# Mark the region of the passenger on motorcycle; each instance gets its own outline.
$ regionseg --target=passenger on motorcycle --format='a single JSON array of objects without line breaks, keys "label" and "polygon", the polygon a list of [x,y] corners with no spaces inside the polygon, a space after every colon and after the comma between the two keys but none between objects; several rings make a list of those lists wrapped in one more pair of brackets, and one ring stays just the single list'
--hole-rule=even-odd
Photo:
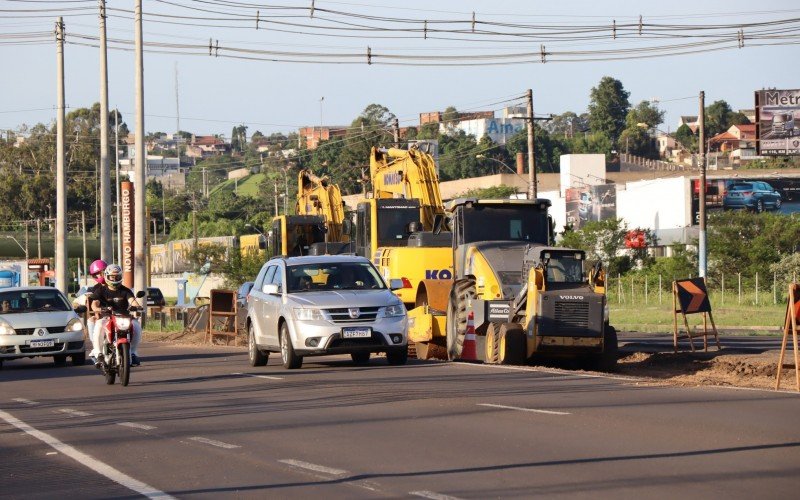
[{"label": "passenger on motorcycle", "polygon": [[[90,288],[82,295],[76,298],[73,302],[73,306],[76,307],[80,305],[86,306],[88,310],[91,309],[91,304],[90,299],[97,290],[105,285],[103,273],[108,264],[104,261],[100,259],[93,261],[89,267],[88,274],[94,278],[96,282],[94,286]],[[91,335],[93,332],[97,314],[93,313],[88,313],[86,322],[87,330]]]},{"label": "passenger on motorcycle", "polygon": [[[140,307],[132,290],[122,285],[122,270],[119,265],[113,264],[106,267],[104,273],[105,285],[93,291],[92,311],[99,312],[106,308],[111,308],[115,312],[127,312],[131,306]],[[93,346],[92,355],[95,359],[95,365],[99,366],[102,362],[101,356],[104,339],[105,326],[108,322],[108,317],[101,317],[95,324],[92,339]],[[133,331],[131,342],[131,366],[138,366],[140,362],[138,356],[138,347],[141,337],[141,326],[137,320],[133,319],[132,323]]]}]

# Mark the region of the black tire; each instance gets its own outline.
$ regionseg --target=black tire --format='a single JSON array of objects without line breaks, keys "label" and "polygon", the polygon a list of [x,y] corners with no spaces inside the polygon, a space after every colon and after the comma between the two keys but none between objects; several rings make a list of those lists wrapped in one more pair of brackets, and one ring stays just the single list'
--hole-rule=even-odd
[{"label": "black tire", "polygon": [[62,367],[66,366],[67,355],[56,355],[54,357],[53,355],[53,360],[54,366],[58,367]]},{"label": "black tire", "polygon": [[782,199],[780,198],[778,198],[775,202],[774,206],[776,211],[781,209],[782,205]]},{"label": "black tire", "polygon": [[120,382],[122,386],[128,386],[130,377],[130,364],[131,360],[130,353],[130,345],[126,343],[118,345],[118,365]]},{"label": "black tire", "polygon": [[756,213],[763,213],[764,211],[764,204],[763,200],[759,199],[758,201],[757,199],[755,210]]},{"label": "black tire", "polygon": [[106,367],[104,372],[106,384],[108,385],[112,385],[115,383],[116,377],[116,372],[111,369],[110,367]]},{"label": "black tire", "polygon": [[370,352],[352,352],[351,355],[352,360],[355,365],[365,365],[369,363],[370,357]]},{"label": "black tire", "polygon": [[387,351],[386,356],[388,364],[393,366],[404,365],[407,363],[408,357],[408,350],[407,349],[403,350],[395,350]]},{"label": "black tire", "polygon": [[265,366],[268,360],[268,353],[266,354],[258,349],[255,340],[254,327],[251,322],[248,328],[248,357],[250,366],[254,367]]},{"label": "black tire", "polygon": [[455,283],[448,302],[446,323],[447,345],[448,359],[452,361],[460,358],[463,348],[468,313],[467,309],[467,305],[470,299],[475,296],[475,282],[470,279],[459,280]]},{"label": "black tire", "polygon": [[86,364],[86,355],[85,350],[84,352],[73,354],[71,356],[72,365],[77,366],[82,366]]},{"label": "black tire", "polygon": [[303,358],[296,354],[291,342],[287,324],[283,323],[280,329],[280,343],[283,366],[287,369],[298,369],[302,366]]},{"label": "black tire", "polygon": [[603,352],[595,356],[591,359],[590,368],[596,371],[609,372],[613,372],[616,370],[618,357],[618,347],[617,332],[613,326],[606,324],[604,330],[604,348]]},{"label": "black tire", "polygon": [[490,323],[487,329],[485,343],[485,364],[499,364],[499,328],[497,328],[495,323]]},{"label": "black tire", "polygon": [[514,323],[502,323],[497,334],[498,340],[498,364],[507,365],[521,365],[525,364],[527,357],[527,341],[525,333],[521,325]]}]

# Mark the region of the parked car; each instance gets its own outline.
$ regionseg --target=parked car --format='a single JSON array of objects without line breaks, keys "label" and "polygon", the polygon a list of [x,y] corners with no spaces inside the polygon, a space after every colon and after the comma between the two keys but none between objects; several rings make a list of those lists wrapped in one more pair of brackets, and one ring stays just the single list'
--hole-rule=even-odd
[{"label": "parked car", "polygon": [[247,307],[247,297],[251,290],[253,286],[254,282],[249,281],[242,284],[237,291],[237,307],[242,309]]},{"label": "parked car", "polygon": [[725,196],[723,198],[723,209],[727,210],[732,209],[748,209],[759,213],[770,208],[777,210],[781,208],[782,203],[781,194],[769,184],[762,181],[747,181],[745,182],[736,182],[728,186]]},{"label": "parked car", "polygon": [[147,306],[152,307],[162,307],[166,306],[166,301],[160,289],[156,287],[147,287],[147,296],[146,298]]},{"label": "parked car", "polygon": [[52,356],[55,364],[60,366],[65,364],[67,356],[70,356],[74,365],[85,365],[84,325],[77,313],[86,310],[80,307],[74,310],[67,299],[58,289],[50,287],[17,287],[0,290],[0,367],[5,360],[27,357]]},{"label": "parked car", "polygon": [[[335,255],[281,258],[273,258],[262,267],[249,294],[246,327],[248,332],[249,360],[252,367],[266,364],[270,352],[280,352],[283,366],[290,369],[300,368],[304,357],[334,354],[350,354],[356,364],[367,364],[372,353],[385,352],[389,364],[396,365],[405,364],[407,360],[407,317],[404,305],[386,284],[372,264],[364,257]],[[393,290],[402,287],[400,280],[392,280]]]}]

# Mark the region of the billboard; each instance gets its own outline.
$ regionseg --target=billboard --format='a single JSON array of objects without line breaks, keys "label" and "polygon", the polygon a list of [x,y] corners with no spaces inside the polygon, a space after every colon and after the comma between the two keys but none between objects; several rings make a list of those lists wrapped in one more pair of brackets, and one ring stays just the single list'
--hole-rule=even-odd
[{"label": "billboard", "polygon": [[[706,181],[706,206],[708,211],[731,209],[747,209],[755,212],[758,200],[762,198],[763,210],[784,214],[800,213],[800,177],[779,176],[711,178]],[[692,179],[690,184],[691,194],[691,204],[693,225],[699,225],[699,179]]]},{"label": "billboard", "polygon": [[128,181],[124,181],[120,183],[120,194],[121,218],[122,222],[121,226],[122,252],[121,265],[123,272],[123,284],[127,287],[132,288],[134,279],[134,226],[135,222],[134,199],[134,186],[132,182]]},{"label": "billboard", "polygon": [[616,217],[616,184],[604,184],[591,186],[587,185],[580,187],[565,189],[566,215],[567,224],[576,229],[583,227],[587,222],[604,220]]},{"label": "billboard", "polygon": [[763,90],[755,92],[756,117],[757,153],[761,155],[786,156],[791,155],[800,155],[800,89],[793,90]]}]

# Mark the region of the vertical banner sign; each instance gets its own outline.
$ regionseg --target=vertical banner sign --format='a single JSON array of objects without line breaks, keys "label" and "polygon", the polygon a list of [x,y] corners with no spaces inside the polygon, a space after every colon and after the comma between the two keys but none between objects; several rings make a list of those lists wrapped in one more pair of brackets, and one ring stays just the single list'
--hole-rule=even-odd
[{"label": "vertical banner sign", "polygon": [[132,182],[128,181],[122,181],[120,190],[122,255],[119,261],[123,271],[123,284],[129,288],[133,288],[134,276],[134,220],[135,216],[134,207],[134,187]]}]

